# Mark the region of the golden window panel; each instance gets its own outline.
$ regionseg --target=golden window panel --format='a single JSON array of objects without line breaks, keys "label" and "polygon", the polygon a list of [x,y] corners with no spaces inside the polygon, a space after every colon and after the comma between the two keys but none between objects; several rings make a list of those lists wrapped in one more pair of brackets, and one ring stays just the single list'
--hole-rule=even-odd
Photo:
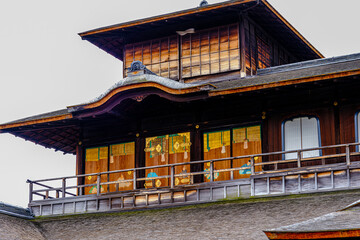
[{"label": "golden window panel", "polygon": [[190,132],[186,132],[188,133],[181,133],[177,134],[169,135],[169,153],[172,154],[179,153],[190,152],[190,148],[191,144],[190,139]]},{"label": "golden window panel", "polygon": [[204,136],[204,151],[205,153],[208,152],[213,149],[221,148],[225,146],[230,146],[230,141],[231,143],[230,136],[230,130],[225,130],[227,131],[221,131],[205,133]]},{"label": "golden window panel", "polygon": [[189,34],[182,37],[181,46],[181,54],[182,76],[185,78],[222,72],[240,69],[239,26],[236,24],[224,26],[197,32],[193,34]]},{"label": "golden window panel", "polygon": [[165,136],[160,136],[148,138],[146,138],[146,145],[145,152],[150,152],[150,158],[169,153],[168,152],[168,143],[169,135],[163,135]]},{"label": "golden window panel", "polygon": [[[141,61],[146,67],[157,75],[175,80],[179,80],[179,68],[178,37],[176,36],[173,36],[164,38],[126,45],[125,48],[124,67],[126,69],[130,68],[132,61]],[[124,75],[127,75],[126,70]]]},{"label": "golden window panel", "polygon": [[261,131],[260,126],[251,126],[253,127],[248,127],[233,129],[233,143],[238,143],[248,141],[260,141],[261,134],[260,133]]},{"label": "golden window panel", "polygon": [[108,157],[108,148],[106,147],[99,147],[95,148],[90,148],[86,149],[86,161],[90,162],[91,161],[98,161],[100,159],[107,159]]},{"label": "golden window panel", "polygon": [[131,143],[126,143],[111,145],[110,151],[110,155],[113,156],[122,156],[131,155],[135,153],[135,143],[133,142],[129,142]]}]

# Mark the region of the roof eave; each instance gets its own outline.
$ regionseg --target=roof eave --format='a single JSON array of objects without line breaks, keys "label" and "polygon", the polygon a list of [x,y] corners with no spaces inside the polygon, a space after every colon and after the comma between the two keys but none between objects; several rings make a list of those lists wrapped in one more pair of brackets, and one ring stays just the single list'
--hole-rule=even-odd
[{"label": "roof eave", "polygon": [[269,3],[265,0],[261,0],[266,6],[269,10],[273,12],[286,26],[306,44],[312,51],[317,54],[319,58],[324,58],[324,54],[323,56],[306,38],[289,23],[274,7]]},{"label": "roof eave", "polygon": [[79,33],[79,36],[83,39],[88,36],[97,34],[126,28],[144,24],[156,22],[188,15],[209,11],[217,9],[231,6],[238,5],[250,2],[255,2],[258,0],[235,0],[214,4],[209,5],[204,7],[198,7],[180,11],[165,14],[147,18],[141,19],[136,20],[123,23],[95,29]]}]

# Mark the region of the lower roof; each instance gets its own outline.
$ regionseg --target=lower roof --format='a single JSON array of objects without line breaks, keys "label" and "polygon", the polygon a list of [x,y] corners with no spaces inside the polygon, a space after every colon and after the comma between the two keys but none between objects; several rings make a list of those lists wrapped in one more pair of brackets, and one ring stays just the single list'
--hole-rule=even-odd
[{"label": "lower roof", "polygon": [[360,237],[360,209],[356,204],[356,206],[328,214],[312,219],[291,225],[269,230],[264,231],[269,239],[331,239],[335,239],[350,238]]}]

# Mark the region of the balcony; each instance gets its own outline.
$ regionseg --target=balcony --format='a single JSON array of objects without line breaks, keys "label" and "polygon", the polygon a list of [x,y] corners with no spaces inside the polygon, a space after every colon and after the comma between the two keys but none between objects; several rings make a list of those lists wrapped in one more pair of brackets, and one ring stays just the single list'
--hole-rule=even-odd
[{"label": "balcony", "polygon": [[[69,214],[78,214],[92,212],[105,212],[184,205],[209,202],[223,199],[257,197],[304,193],[331,191],[360,188],[360,159],[358,150],[360,143],[352,143],[307,149],[277,152],[192,162],[137,168],[106,172],[32,181],[28,179],[29,187],[29,206],[36,216],[49,216]],[[319,150],[322,156],[303,158],[304,153]],[[122,176],[127,174],[133,178],[129,179],[122,178],[116,181],[104,181],[104,179],[113,179],[111,175]],[[245,159],[249,162],[241,167],[233,167],[233,162],[240,159]],[[161,175],[151,174],[156,169],[166,169],[169,174]],[[230,168],[217,169],[217,163],[227,161]],[[83,184],[85,178],[97,178],[96,184]],[[201,171],[182,172],[175,174],[180,169],[205,169]],[[297,158],[284,160],[284,156],[289,153],[296,154]],[[218,182],[220,174],[227,174],[228,180]],[[119,191],[120,186],[126,186],[127,191]],[[145,178],[145,172],[150,173]],[[160,181],[166,184],[156,184]]]}]

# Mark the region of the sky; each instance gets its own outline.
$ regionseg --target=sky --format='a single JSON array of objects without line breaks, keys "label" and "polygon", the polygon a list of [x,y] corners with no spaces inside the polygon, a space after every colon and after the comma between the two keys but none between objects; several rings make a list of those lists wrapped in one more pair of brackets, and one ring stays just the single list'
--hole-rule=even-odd
[{"label": "sky", "polygon": [[[46,0],[14,0],[10,1],[0,0],[0,124],[21,118],[65,108],[67,106],[78,104],[94,99],[122,78],[122,63],[118,60],[88,42],[82,40],[77,34],[92,29],[199,6],[200,0],[139,0],[135,1],[113,0],[64,0],[60,1]],[[326,57],[360,53],[360,31],[358,31],[360,0],[350,0],[340,1],[334,0],[268,0],[296,29]],[[34,180],[55,177],[70,176],[75,174],[75,156],[63,154],[34,144],[8,134],[0,134],[0,201],[24,207],[28,205],[28,188],[27,179]],[[210,4],[224,1],[208,0]]]}]

